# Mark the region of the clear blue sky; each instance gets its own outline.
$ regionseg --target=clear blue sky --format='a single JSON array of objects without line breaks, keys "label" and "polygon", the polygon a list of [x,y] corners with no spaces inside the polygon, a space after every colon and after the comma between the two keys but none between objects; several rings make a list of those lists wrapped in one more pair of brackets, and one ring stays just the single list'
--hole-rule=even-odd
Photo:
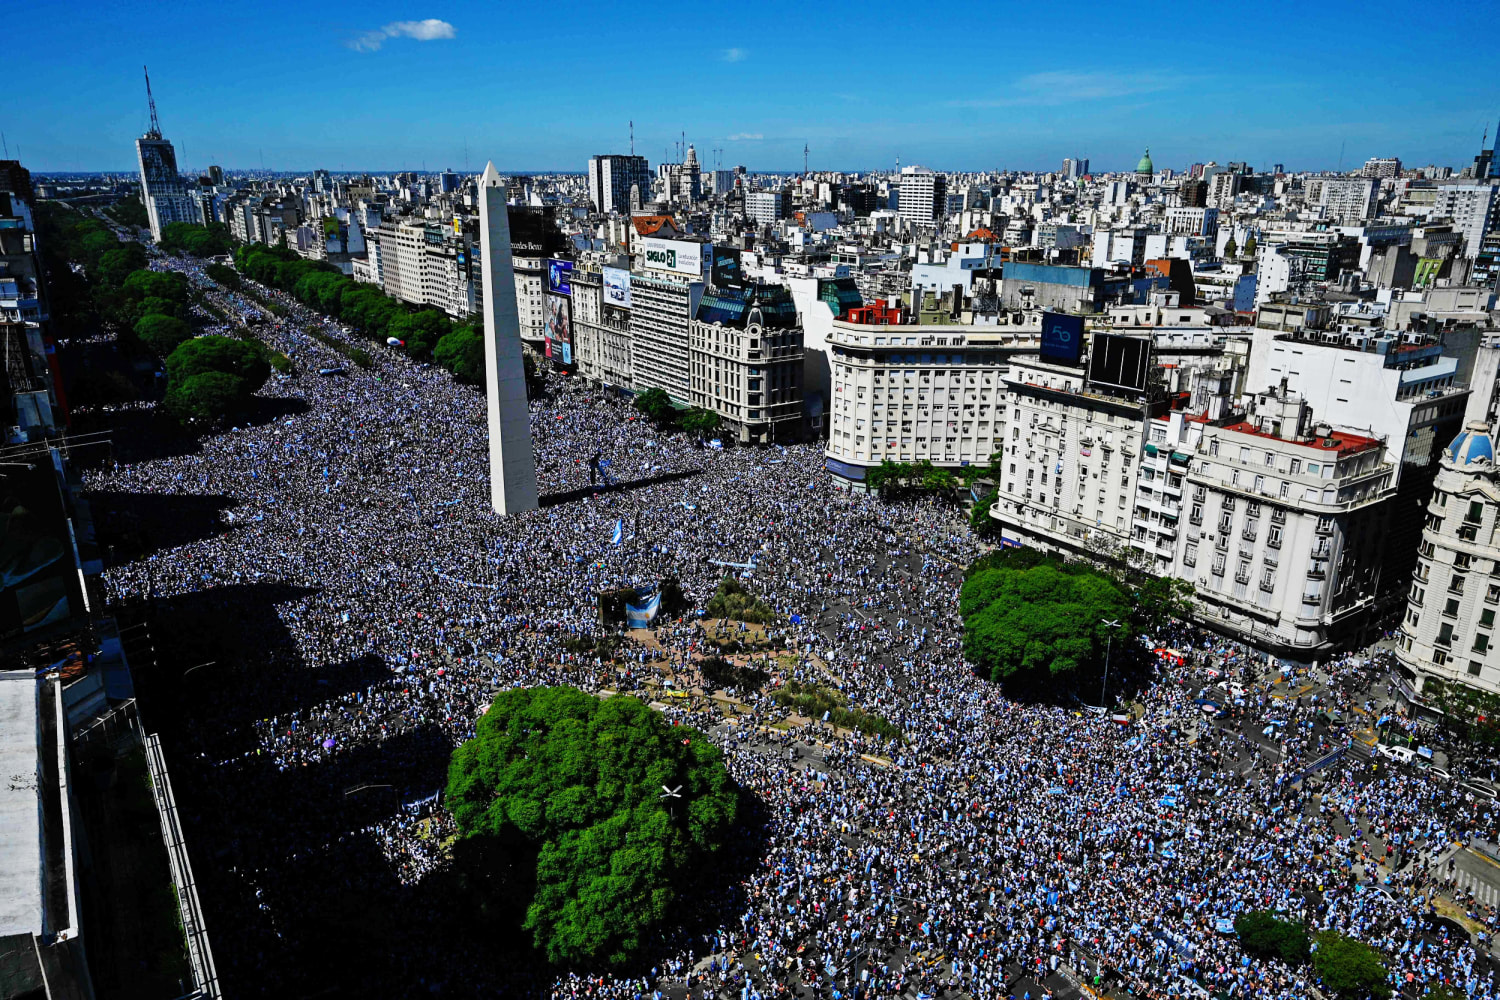
[{"label": "clear blue sky", "polygon": [[1464,0],[1428,14],[1390,0],[1329,4],[914,3],[909,0],[732,4],[663,2],[460,3],[425,0],[328,5],[307,2],[47,1],[26,6],[6,62],[16,88],[0,119],[11,153],[36,171],[134,169],[133,142],[148,122],[141,66],[149,64],[162,125],[187,170],[210,164],[281,169],[463,169],[466,139],[473,172],[491,157],[502,170],[583,170],[592,153],[627,151],[627,120],[635,121],[636,150],[655,163],[683,130],[708,167],[721,147],[724,164],[763,170],[801,169],[804,141],[814,169],[871,169],[919,162],[938,169],[1054,169],[1064,155],[1086,155],[1097,170],[1132,168],[1145,145],[1160,168],[1210,159],[1314,169],[1347,167],[1376,155],[1398,155],[1406,164],[1467,164],[1500,117],[1500,84],[1480,67],[1492,63],[1496,6]]}]

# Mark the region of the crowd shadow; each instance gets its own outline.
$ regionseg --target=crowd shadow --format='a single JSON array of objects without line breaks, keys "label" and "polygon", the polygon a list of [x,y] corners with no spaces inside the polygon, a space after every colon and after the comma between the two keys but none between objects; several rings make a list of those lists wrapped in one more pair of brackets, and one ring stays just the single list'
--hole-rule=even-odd
[{"label": "crowd shadow", "polygon": [[674,481],[690,478],[701,474],[703,470],[693,469],[675,471],[628,481],[605,483],[550,493],[539,498],[539,507],[548,507],[583,499],[598,494],[626,492]]},{"label": "crowd shadow", "polygon": [[126,562],[230,532],[238,526],[224,519],[223,513],[240,505],[239,499],[219,494],[152,494],[103,491],[85,495],[95,521],[100,548],[109,555],[111,563]]}]

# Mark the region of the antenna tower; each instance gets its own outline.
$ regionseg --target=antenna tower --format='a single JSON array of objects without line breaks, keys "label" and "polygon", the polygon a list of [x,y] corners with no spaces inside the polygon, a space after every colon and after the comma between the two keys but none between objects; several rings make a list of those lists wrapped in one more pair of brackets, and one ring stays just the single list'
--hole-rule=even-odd
[{"label": "antenna tower", "polygon": [[628,121],[629,129],[630,155],[634,157],[634,154],[633,120]]},{"label": "antenna tower", "polygon": [[805,180],[808,174],[808,164],[809,146],[805,141],[804,148],[804,171],[803,175]]},{"label": "antenna tower", "polygon": [[155,139],[161,139],[161,132],[156,108],[149,79],[149,72],[147,67],[143,66],[148,99],[150,118],[150,125],[148,137]]}]

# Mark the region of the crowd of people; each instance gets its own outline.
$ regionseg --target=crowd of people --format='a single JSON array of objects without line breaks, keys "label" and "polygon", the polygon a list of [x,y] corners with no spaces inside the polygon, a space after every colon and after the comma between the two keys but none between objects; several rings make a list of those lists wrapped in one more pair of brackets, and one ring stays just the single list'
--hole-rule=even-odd
[{"label": "crowd of people", "polygon": [[[1013,702],[964,664],[957,596],[965,566],[981,552],[961,513],[941,501],[888,502],[835,489],[816,446],[710,450],[688,436],[660,432],[607,390],[553,375],[531,405],[541,510],[501,519],[490,511],[484,396],[383,348],[371,369],[321,376],[339,357],[307,330],[354,341],[346,330],[268,289],[285,314],[257,327],[257,335],[294,360],[296,377],[274,376],[260,395],[307,404],[207,436],[189,452],[111,464],[90,474],[88,486],[103,493],[228,497],[217,529],[106,570],[111,600],[186,608],[223,642],[225,685],[201,685],[170,749],[220,970],[236,996],[304,989],[322,967],[394,994],[505,991],[562,997],[1046,997],[1077,982],[1164,997],[1204,989],[1246,998],[1305,998],[1310,970],[1246,955],[1224,922],[1264,908],[1380,946],[1398,987],[1446,980],[1471,997],[1500,997],[1484,945],[1433,942],[1418,915],[1440,886],[1425,865],[1456,840],[1494,838],[1495,810],[1438,780],[1345,757],[1303,780],[1300,770],[1347,741],[1351,718],[1380,666],[1367,656],[1329,664],[1326,700],[1278,704],[1281,732],[1263,740],[1206,720],[1196,696],[1252,658],[1185,625],[1140,640],[1161,665],[1135,693],[1141,714],[1128,727],[1085,710]],[[438,925],[454,917],[422,890],[443,877],[452,825],[440,803],[448,751],[467,737],[497,689],[564,682],[590,690],[637,690],[659,668],[688,669],[705,638],[689,624],[660,623],[659,642],[628,644],[612,657],[581,651],[576,639],[600,635],[598,594],[673,578],[700,608],[729,564],[752,565],[745,582],[778,613],[776,679],[835,687],[849,703],[899,726],[900,742],[820,726],[780,729],[789,711],[762,692],[741,691],[732,721],[705,699],[674,699],[665,711],[720,743],[732,775],[762,803],[764,825],[737,845],[740,878],[664,929],[639,970],[548,970],[531,961],[496,963],[489,949]],[[372,910],[404,901],[369,954],[338,955],[352,940],[329,923],[368,927]],[[602,454],[617,488],[593,492],[590,459]],[[168,260],[201,285],[209,284],[191,261]]]}]

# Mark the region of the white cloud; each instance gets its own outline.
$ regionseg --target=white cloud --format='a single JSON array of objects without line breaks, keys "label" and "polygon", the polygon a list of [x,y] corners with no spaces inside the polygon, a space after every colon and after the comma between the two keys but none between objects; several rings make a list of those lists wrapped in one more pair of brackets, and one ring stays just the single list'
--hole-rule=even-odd
[{"label": "white cloud", "polygon": [[738,47],[734,47],[723,50],[721,57],[723,61],[733,63],[742,61],[746,59],[748,55],[747,51]]},{"label": "white cloud", "polygon": [[454,38],[456,33],[454,27],[449,23],[439,19],[431,18],[421,20],[392,22],[377,30],[364,32],[358,35],[347,44],[356,51],[369,52],[378,50],[387,39],[405,37],[420,41],[428,41]]},{"label": "white cloud", "polygon": [[1032,74],[1017,80],[1011,85],[1011,93],[1004,97],[949,101],[947,105],[955,107],[986,108],[1025,106],[1050,106],[1071,103],[1111,99],[1177,89],[1190,82],[1189,77],[1168,73],[1082,73],[1056,71]]},{"label": "white cloud", "polygon": [[762,140],[765,137],[760,133],[736,133],[727,136],[728,141]]}]

